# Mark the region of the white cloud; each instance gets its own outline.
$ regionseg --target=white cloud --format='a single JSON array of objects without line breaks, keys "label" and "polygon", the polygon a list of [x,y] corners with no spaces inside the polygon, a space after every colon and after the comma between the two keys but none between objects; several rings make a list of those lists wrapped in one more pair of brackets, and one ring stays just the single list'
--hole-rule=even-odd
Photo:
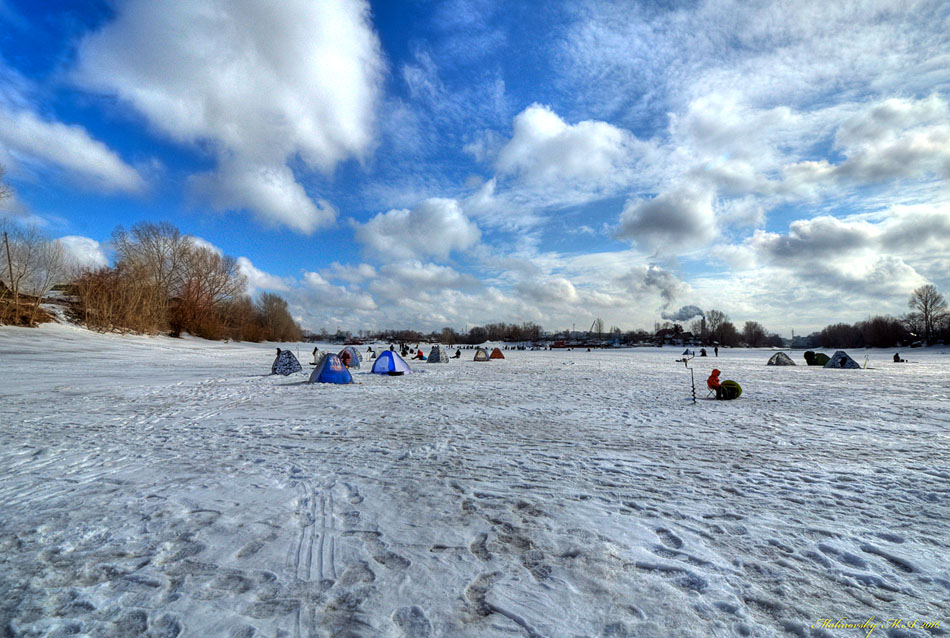
[{"label": "white cloud", "polygon": [[570,280],[562,276],[540,277],[530,281],[523,282],[516,287],[519,296],[534,302],[544,304],[554,303],[559,304],[571,304],[578,300],[577,290]]},{"label": "white cloud", "polygon": [[57,240],[63,247],[68,258],[76,265],[83,268],[97,268],[107,266],[109,262],[101,244],[97,241],[88,237],[78,236],[64,236]]},{"label": "white cloud", "polygon": [[644,248],[664,254],[675,254],[680,250],[702,247],[716,235],[716,228],[712,192],[705,190],[700,190],[685,187],[661,194],[651,199],[640,199],[628,201],[621,215],[617,237],[629,240]]},{"label": "white cloud", "polygon": [[212,243],[202,238],[194,236],[188,236],[194,246],[208,250],[219,255],[223,255],[223,251],[219,247]]},{"label": "white cloud", "polygon": [[467,218],[456,200],[433,198],[424,201],[411,210],[397,209],[379,214],[364,224],[355,224],[355,239],[364,245],[367,251],[386,261],[393,261],[431,256],[447,258],[452,251],[469,249],[479,241],[481,232],[476,224]]},{"label": "white cloud", "polygon": [[826,191],[841,182],[864,184],[934,176],[941,179],[950,179],[950,105],[942,98],[935,94],[921,100],[893,98],[872,104],[841,123],[835,137],[835,148],[846,158],[837,165],[825,159],[792,163],[784,169],[786,183],[781,188],[791,192]]},{"label": "white cloud", "polygon": [[304,289],[301,293],[304,300],[312,304],[332,309],[339,309],[359,311],[371,311],[377,309],[377,305],[372,296],[362,291],[349,289],[343,286],[338,286],[331,284],[318,273],[314,272],[305,272],[304,277]]},{"label": "white cloud", "polygon": [[498,153],[496,168],[501,174],[515,174],[530,182],[538,184],[552,184],[578,180],[592,184],[612,183],[617,180],[617,173],[624,172],[632,161],[637,139],[630,133],[605,122],[583,121],[570,126],[548,107],[534,103],[515,117],[512,138]]},{"label": "white cloud", "polygon": [[350,283],[359,283],[374,278],[377,274],[376,268],[368,264],[362,263],[355,266],[343,265],[337,262],[333,262],[330,266],[321,272],[322,276],[329,279],[334,279]]},{"label": "white cloud", "polygon": [[417,261],[411,261],[385,265],[379,270],[380,278],[373,283],[373,289],[390,297],[394,296],[391,291],[396,291],[396,295],[407,294],[414,294],[421,290],[432,292],[449,288],[460,289],[480,288],[483,284],[473,276],[461,273],[451,267],[432,263],[424,263]]},{"label": "white cloud", "polygon": [[370,25],[370,8],[364,0],[286,1],[276,4],[260,0],[160,3],[144,0],[132,0],[119,6],[116,19],[80,42],[76,78],[83,87],[115,94],[142,113],[153,128],[179,142],[204,144],[220,157],[221,175],[199,177],[198,188],[219,208],[252,210],[266,219],[307,233],[333,220],[333,209],[323,201],[312,202],[287,165],[297,157],[310,168],[328,173],[345,159],[365,156],[373,147],[374,119],[384,65],[377,36]]},{"label": "white cloud", "polygon": [[245,257],[238,257],[237,262],[239,272],[246,277],[248,286],[248,293],[253,295],[257,290],[284,291],[289,291],[290,287],[287,281],[280,277],[265,272],[255,267],[251,261]]},{"label": "white cloud", "polygon": [[18,157],[27,164],[51,165],[63,170],[79,185],[87,189],[108,192],[138,193],[144,190],[145,183],[140,174],[103,143],[91,137],[85,129],[79,126],[43,119],[31,111],[7,107],[0,103],[0,118],[4,123],[0,128],[0,151],[4,157]]},{"label": "white cloud", "polygon": [[[758,231],[743,244],[756,263],[766,267],[780,268],[802,281],[827,291],[841,291],[861,296],[866,300],[903,296],[929,279],[918,270],[932,268],[932,255],[950,242],[949,210],[925,207],[893,210],[877,215],[876,221],[872,216],[861,216],[843,220],[828,216],[791,222],[788,234]],[[934,276],[946,277],[935,270]]]},{"label": "white cloud", "polygon": [[315,202],[309,198],[304,189],[295,179],[291,170],[285,165],[268,166],[243,162],[236,164],[229,161],[222,163],[217,172],[208,173],[192,176],[190,183],[195,192],[206,197],[217,210],[232,210],[249,209],[266,223],[281,224],[304,233],[311,233],[318,228],[331,224],[336,218],[336,209],[324,199]]}]

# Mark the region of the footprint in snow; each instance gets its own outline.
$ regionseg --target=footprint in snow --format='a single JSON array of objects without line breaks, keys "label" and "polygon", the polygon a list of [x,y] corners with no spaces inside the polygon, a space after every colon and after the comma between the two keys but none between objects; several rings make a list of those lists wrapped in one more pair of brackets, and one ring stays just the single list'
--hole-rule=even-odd
[{"label": "footprint in snow", "polygon": [[432,628],[431,623],[422,610],[417,606],[399,608],[393,613],[392,618],[393,622],[401,629],[405,638],[431,638]]},{"label": "footprint in snow", "polygon": [[664,544],[675,549],[681,549],[683,546],[683,541],[669,530],[664,528],[655,529],[656,533]]}]

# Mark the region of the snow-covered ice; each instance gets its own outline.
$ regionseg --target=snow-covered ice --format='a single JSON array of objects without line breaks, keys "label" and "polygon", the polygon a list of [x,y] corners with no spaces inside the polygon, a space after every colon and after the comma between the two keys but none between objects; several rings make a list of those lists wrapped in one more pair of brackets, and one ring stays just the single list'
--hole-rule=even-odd
[{"label": "snow-covered ice", "polygon": [[[834,370],[803,366],[767,367],[770,351],[732,350],[693,360],[699,402],[692,404],[688,375],[676,349],[510,352],[506,361],[471,362],[472,350],[445,366],[413,362],[414,374],[391,378],[355,370],[353,385],[306,384],[308,369],[288,377],[270,376],[274,345],[94,334],[70,326],[48,325],[35,330],[0,328],[0,636],[440,637],[864,636],[868,630],[837,628],[827,623],[902,620],[912,628],[878,627],[871,636],[943,636],[950,616],[950,350],[902,351],[913,363],[891,364],[892,352],[851,351],[860,364],[870,353],[870,370]],[[714,366],[743,385],[742,398],[731,402],[706,401],[705,377]],[[290,347],[309,361],[310,344]]]}]

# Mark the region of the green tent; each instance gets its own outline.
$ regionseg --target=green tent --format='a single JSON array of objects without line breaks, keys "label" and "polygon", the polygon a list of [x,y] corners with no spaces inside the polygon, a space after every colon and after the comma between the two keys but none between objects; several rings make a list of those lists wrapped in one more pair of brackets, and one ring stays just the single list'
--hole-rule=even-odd
[{"label": "green tent", "polygon": [[825,353],[816,353],[812,351],[806,351],[804,354],[804,358],[808,366],[824,366],[830,359]]}]

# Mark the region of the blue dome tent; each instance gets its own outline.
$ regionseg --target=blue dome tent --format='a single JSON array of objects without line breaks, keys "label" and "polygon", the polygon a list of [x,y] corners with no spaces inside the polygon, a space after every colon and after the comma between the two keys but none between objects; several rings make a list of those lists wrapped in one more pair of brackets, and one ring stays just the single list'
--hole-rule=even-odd
[{"label": "blue dome tent", "polygon": [[348,369],[344,366],[337,354],[327,353],[321,359],[311,374],[309,381],[311,383],[323,383],[344,384],[353,383],[352,377]]},{"label": "blue dome tent", "polygon": [[411,372],[411,368],[396,352],[388,350],[384,350],[373,363],[372,372],[376,374],[382,374],[399,375]]}]

